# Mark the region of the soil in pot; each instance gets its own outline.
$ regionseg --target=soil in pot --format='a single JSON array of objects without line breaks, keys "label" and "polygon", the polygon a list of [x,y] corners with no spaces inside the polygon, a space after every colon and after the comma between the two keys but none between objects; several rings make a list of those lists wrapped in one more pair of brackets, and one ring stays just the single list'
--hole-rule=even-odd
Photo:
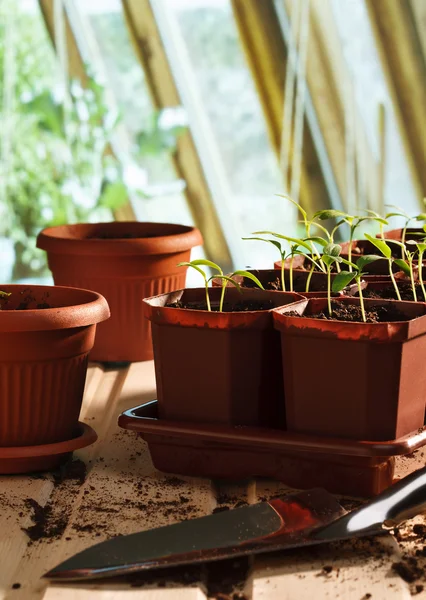
[{"label": "soil in pot", "polygon": [[109,310],[105,299],[97,293],[80,289],[48,286],[0,285],[0,290],[12,294],[2,301],[3,308],[0,312],[0,447],[39,446],[73,439],[76,435],[87,369],[88,355],[94,343],[97,323],[109,317]]},{"label": "soil in pot", "polygon": [[[271,301],[239,301],[232,303],[226,302],[223,304],[222,311],[224,313],[271,310],[275,306]],[[188,302],[177,301],[165,305],[167,306],[165,307],[174,308],[208,311],[206,302]],[[219,312],[219,304],[217,303],[212,305],[210,309],[214,312]]]},{"label": "soil in pot", "polygon": [[[387,299],[398,300],[395,289],[393,285],[385,284],[375,282],[377,283],[369,283],[367,288],[363,291],[363,295],[365,298],[380,299]],[[398,287],[401,298],[404,301],[414,301],[424,302],[423,293],[419,282],[415,282],[415,286],[417,298],[416,301],[414,298],[413,291],[410,283],[406,282],[398,282]]]},{"label": "soil in pot", "polygon": [[47,251],[49,265],[56,285],[64,285],[96,290],[107,299],[111,312],[111,319],[98,327],[95,345],[89,358],[94,361],[116,363],[150,360],[153,356],[150,324],[143,316],[141,302],[143,298],[181,288],[185,285],[186,268],[176,266],[180,262],[189,261],[192,247],[202,244],[201,233],[195,228],[173,224],[130,222],[113,222],[70,225],[48,228],[39,233],[36,246]]},{"label": "soil in pot", "polygon": [[[381,320],[380,311],[372,322],[348,321],[321,319],[314,316],[327,311],[326,299],[312,299],[293,307],[283,307],[273,311],[275,325],[281,334],[287,425],[288,431],[365,440],[390,440],[407,435],[423,426],[424,421],[426,390],[426,373],[424,369],[424,357],[426,353],[426,305],[421,303],[365,299],[365,307],[368,312],[383,310],[382,306],[400,312],[395,321]],[[359,299],[345,298],[337,302],[348,306],[359,306]]]},{"label": "soil in pot", "polygon": [[[347,304],[337,301],[333,301],[331,306],[332,308],[332,314],[330,315],[326,309],[313,314],[305,314],[299,315],[296,311],[290,315],[302,318],[309,318],[344,321],[351,322],[363,322],[362,312],[359,305]],[[377,323],[407,321],[410,320],[410,316],[405,314],[399,310],[395,304],[377,305],[369,309],[365,309],[366,323]]]},{"label": "soil in pot", "polygon": [[[280,340],[272,324],[271,308],[297,301],[302,297],[296,294],[248,289],[237,290],[233,287],[226,290],[225,301],[231,307],[238,305],[244,310],[224,312],[202,310],[205,306],[205,288],[181,290],[144,300],[146,315],[152,322],[155,367],[160,418],[182,421],[228,424],[234,426],[243,425],[273,426],[284,429],[284,411]],[[217,306],[222,292],[221,288],[210,288],[209,295],[211,304]]]}]

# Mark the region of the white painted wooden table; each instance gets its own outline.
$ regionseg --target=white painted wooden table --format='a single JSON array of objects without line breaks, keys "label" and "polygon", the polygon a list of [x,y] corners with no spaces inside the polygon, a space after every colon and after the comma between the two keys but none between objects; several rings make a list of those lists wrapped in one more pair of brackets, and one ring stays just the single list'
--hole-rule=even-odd
[{"label": "white painted wooden table", "polygon": [[[125,534],[182,520],[182,512],[173,509],[173,502],[179,495],[185,498],[189,518],[211,513],[219,501],[233,507],[240,499],[250,503],[285,490],[280,483],[268,481],[253,481],[236,484],[226,484],[187,477],[177,484],[170,476],[156,471],[152,465],[146,444],[132,433],[117,428],[117,417],[123,410],[155,398],[155,384],[153,362],[132,364],[129,369],[104,371],[98,364],[89,367],[82,418],[96,429],[100,438],[94,445],[75,454],[89,466],[84,484],[67,481],[55,486],[50,475],[41,477],[17,476],[0,478],[0,600],[203,600],[220,597],[217,589],[210,590],[205,578],[190,583],[168,580],[158,585],[153,578],[150,584],[120,582],[52,585],[41,579],[41,575],[69,556],[86,547],[120,533]],[[331,600],[335,598],[354,600],[386,600],[412,598],[426,598],[426,556],[415,556],[426,552],[425,543],[411,530],[415,523],[426,524],[426,516],[419,516],[402,530],[406,540],[398,542],[391,535],[378,541],[338,544],[266,556],[250,560],[244,586],[234,597],[255,600]],[[31,543],[23,528],[31,525],[31,510],[24,505],[27,498],[33,498],[41,505],[51,502],[53,511],[64,515],[67,525],[61,536],[56,539]],[[405,559],[415,557],[418,567],[425,571],[413,583],[406,583],[392,568],[393,563]],[[425,464],[426,451],[419,450],[414,457],[399,459],[397,467],[398,475],[403,475]]]}]

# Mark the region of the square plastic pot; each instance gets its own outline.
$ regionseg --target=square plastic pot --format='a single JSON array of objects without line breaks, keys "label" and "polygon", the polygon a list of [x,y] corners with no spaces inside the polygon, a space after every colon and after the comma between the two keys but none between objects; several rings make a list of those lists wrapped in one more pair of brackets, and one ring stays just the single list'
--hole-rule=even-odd
[{"label": "square plastic pot", "polygon": [[[426,304],[420,303],[377,300],[365,300],[366,307],[387,304],[398,305],[399,310],[411,318],[407,321],[369,324],[297,317],[286,313],[293,311],[306,316],[326,310],[326,299],[310,299],[291,307],[283,307],[273,311],[275,327],[281,332],[284,383],[285,389],[287,429],[294,432],[368,440],[386,440],[399,438],[421,428],[424,422],[426,390],[426,371],[424,367],[426,352]],[[346,298],[338,301],[347,304],[360,304],[358,299]]]},{"label": "square plastic pot", "polygon": [[[280,339],[273,327],[272,310],[237,312],[223,312],[172,308],[165,305],[179,299],[184,303],[205,301],[205,288],[180,290],[144,300],[145,316],[151,320],[157,389],[159,417],[165,419],[234,425],[247,425],[285,427]],[[232,303],[243,300],[270,302],[272,307],[294,304],[302,298],[298,295],[289,293],[246,289],[241,293],[235,288],[226,290],[226,301]],[[218,303],[221,292],[221,288],[211,288],[209,292],[212,304]]]}]

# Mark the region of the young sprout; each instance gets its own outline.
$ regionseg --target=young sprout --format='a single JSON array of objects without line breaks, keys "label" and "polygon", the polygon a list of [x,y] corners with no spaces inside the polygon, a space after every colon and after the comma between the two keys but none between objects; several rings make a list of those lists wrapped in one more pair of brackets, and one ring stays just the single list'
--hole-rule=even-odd
[{"label": "young sprout", "polygon": [[[12,293],[3,292],[5,291],[0,290],[0,300],[8,298],[11,294]],[[2,305],[0,301],[0,310],[2,309]]]},{"label": "young sprout", "polygon": [[[413,294],[414,301],[417,301],[416,289],[414,275],[413,264],[415,256],[415,251],[411,252],[404,243],[394,240],[388,240],[389,243],[393,243],[401,247],[402,255],[403,259],[395,259],[394,261],[400,268],[404,273],[410,277],[411,286]],[[405,243],[412,245],[412,244],[416,245],[416,241],[410,241]]]},{"label": "young sprout", "polygon": [[283,248],[282,244],[276,240],[266,239],[268,238],[254,237],[248,238],[242,238],[244,241],[249,240],[261,241],[269,243],[275,246],[279,250],[281,262],[281,285],[282,291],[286,291],[286,288],[284,272],[285,261],[287,256],[285,247]]},{"label": "young sprout", "polygon": [[[298,250],[299,245],[300,246],[311,252],[311,245],[304,240],[291,237],[270,231],[258,231],[253,233],[253,235],[270,235],[277,238],[285,240],[289,244],[290,248],[290,253],[286,256],[290,256],[289,277],[290,291],[293,291],[293,268],[294,256],[297,254],[304,254],[306,257],[306,254]],[[285,284],[284,279],[284,259],[281,262],[281,274],[282,288],[284,292],[284,288],[283,285]]]},{"label": "young sprout", "polygon": [[341,246],[337,244],[332,243],[325,245],[322,257],[323,262],[326,266],[327,274],[327,296],[328,312],[330,317],[332,317],[331,298],[331,268],[334,263],[341,263],[342,259],[340,256],[341,250]]},{"label": "young sprout", "polygon": [[426,241],[417,242],[413,240],[414,241],[408,241],[407,244],[415,245],[417,247],[418,255],[418,274],[419,282],[422,292],[424,301],[426,302],[426,292],[423,281],[423,255],[426,250]]},{"label": "young sprout", "polygon": [[[295,206],[302,216],[302,222],[305,228],[306,238],[310,238],[310,227],[314,224],[313,219],[311,220],[308,219],[307,212],[294,200],[287,194],[277,194],[277,196],[287,199],[289,201]],[[318,259],[320,259],[320,255],[314,244],[312,244],[311,247],[312,254],[317,256]]]},{"label": "young sprout", "polygon": [[[319,211],[314,214],[314,218],[318,218],[321,220],[326,220],[339,217],[340,221],[333,231],[339,226],[344,223],[348,224],[350,231],[349,238],[348,257],[349,263],[353,264],[352,261],[352,244],[356,230],[361,223],[365,221],[375,221],[383,224],[387,224],[386,220],[379,216],[374,216],[370,215],[364,216],[353,216],[338,210],[332,209],[328,209]],[[349,272],[353,267],[349,265]]]},{"label": "young sprout", "polygon": [[332,292],[338,292],[345,288],[354,278],[358,288],[358,292],[360,301],[360,305],[363,322],[366,322],[366,318],[364,300],[361,281],[364,274],[363,269],[369,264],[379,259],[380,257],[376,255],[366,255],[359,258],[355,264],[343,259],[342,262],[352,267],[353,271],[342,271],[338,274],[336,276],[332,284]]},{"label": "young sprout", "polygon": [[414,220],[419,221],[426,221],[426,213],[421,213],[413,217],[411,216],[398,206],[394,205],[386,205],[396,210],[391,212],[386,215],[386,219],[393,217],[401,217],[405,219],[404,226],[402,230],[401,240],[402,244],[405,244],[406,237],[406,233],[410,222]]},{"label": "young sprout", "polygon": [[366,233],[365,236],[381,253],[388,262],[389,272],[395,291],[398,300],[401,300],[401,298],[399,290],[393,274],[392,265],[393,264],[392,251],[390,247],[386,241],[382,239],[374,238]]},{"label": "young sprout", "polygon": [[[247,271],[241,270],[234,271],[230,276],[225,276],[221,268],[213,262],[205,259],[197,259],[190,262],[181,262],[176,266],[189,267],[193,268],[203,276],[205,286],[207,311],[212,311],[209,294],[209,289],[208,285],[211,280],[215,278],[222,280],[221,293],[219,307],[219,312],[223,312],[223,306],[225,297],[226,283],[228,282],[235,286],[239,290],[241,291],[241,286],[232,277],[239,275],[251,279],[259,288],[264,289],[261,283],[255,275]],[[218,272],[218,274],[213,274],[212,276],[208,277],[200,266],[208,267]]]}]

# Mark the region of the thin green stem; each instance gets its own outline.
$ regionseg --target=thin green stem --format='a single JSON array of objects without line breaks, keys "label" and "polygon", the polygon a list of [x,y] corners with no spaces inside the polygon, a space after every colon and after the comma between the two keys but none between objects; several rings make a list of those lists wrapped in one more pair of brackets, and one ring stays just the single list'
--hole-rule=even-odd
[{"label": "thin green stem", "polygon": [[327,265],[327,294],[328,308],[329,316],[332,317],[331,298],[331,265]]},{"label": "thin green stem", "polygon": [[227,286],[227,282],[226,280],[222,280],[222,287],[220,301],[219,307],[219,311],[222,312],[223,310],[223,306],[225,294],[226,286]]},{"label": "thin green stem", "polygon": [[422,264],[423,260],[423,251],[419,251],[418,262],[418,270],[420,286],[423,294],[424,301],[426,302],[426,292],[423,281],[423,274],[422,276],[423,266]]},{"label": "thin green stem", "polygon": [[294,256],[292,253],[290,261],[289,276],[289,281],[290,291],[293,292],[293,268]]},{"label": "thin green stem", "polygon": [[388,258],[389,270],[390,275],[396,294],[398,300],[401,300],[401,298],[399,290],[393,274],[392,265],[392,258],[390,258],[389,260]]},{"label": "thin green stem", "polygon": [[309,289],[311,280],[315,267],[315,263],[312,263],[312,266],[309,273],[306,283],[306,287],[305,291],[308,292],[309,292]]},{"label": "thin green stem", "polygon": [[[349,247],[348,252],[348,261],[351,262],[352,262],[352,244],[354,231],[353,230],[351,226],[350,231]],[[352,267],[353,266],[349,265],[349,271],[352,272]]]},{"label": "thin green stem", "polygon": [[281,279],[282,291],[286,291],[285,278],[285,267],[284,269],[285,263],[285,259],[284,255],[282,255],[281,266]]},{"label": "thin green stem", "polygon": [[358,288],[359,297],[360,301],[360,305],[363,321],[364,322],[366,322],[366,318],[364,302],[361,283],[361,278],[359,275],[357,278],[356,276],[356,281]]},{"label": "thin green stem", "polygon": [[403,229],[401,239],[401,241],[404,245],[405,244],[406,234],[409,222],[410,221],[407,221]]},{"label": "thin green stem", "polygon": [[205,283],[206,294],[206,298],[207,310],[210,311],[211,311],[211,307],[209,295],[208,280],[206,280]]},{"label": "thin green stem", "polygon": [[413,293],[413,298],[416,303],[417,301],[417,296],[415,286],[414,276],[413,269],[413,256],[411,255],[408,260],[409,264],[410,273],[411,285]]}]

